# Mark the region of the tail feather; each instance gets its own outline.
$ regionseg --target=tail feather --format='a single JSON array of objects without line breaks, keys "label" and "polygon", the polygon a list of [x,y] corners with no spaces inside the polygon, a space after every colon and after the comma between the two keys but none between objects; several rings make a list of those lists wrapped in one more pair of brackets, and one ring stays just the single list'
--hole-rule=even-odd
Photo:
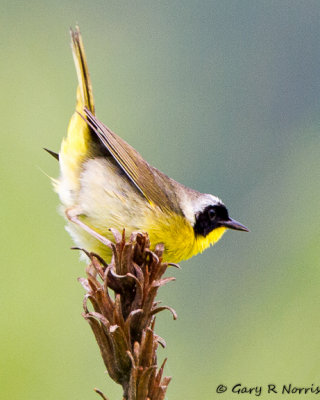
[{"label": "tail feather", "polygon": [[78,79],[79,85],[79,90],[81,98],[78,101],[82,107],[82,109],[77,111],[82,112],[85,106],[87,108],[94,114],[95,113],[94,104],[91,81],[90,77],[83,43],[80,31],[77,25],[75,31],[71,29],[70,30],[72,50],[74,61]]},{"label": "tail feather", "polygon": [[70,29],[72,50],[78,81],[76,109],[70,120],[68,127],[67,136],[62,142],[59,157],[61,172],[58,191],[63,203],[71,205],[76,201],[76,197],[80,187],[80,176],[82,169],[82,165],[90,156],[92,149],[92,134],[90,129],[85,121],[79,114],[84,115],[84,108],[89,108],[94,115],[95,111],[94,102],[92,91],[92,87],[81,34],[78,25],[75,30]]}]

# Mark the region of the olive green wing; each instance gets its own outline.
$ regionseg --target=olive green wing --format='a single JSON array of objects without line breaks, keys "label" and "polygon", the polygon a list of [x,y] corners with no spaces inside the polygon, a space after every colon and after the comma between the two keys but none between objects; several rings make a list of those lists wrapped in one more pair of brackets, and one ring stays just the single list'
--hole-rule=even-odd
[{"label": "olive green wing", "polygon": [[123,171],[138,190],[147,200],[151,205],[155,205],[159,207],[164,211],[174,212],[178,214],[182,214],[174,187],[173,181],[164,174],[148,164],[137,151],[103,124],[86,108],[84,110],[89,125],[97,135],[102,143]]}]

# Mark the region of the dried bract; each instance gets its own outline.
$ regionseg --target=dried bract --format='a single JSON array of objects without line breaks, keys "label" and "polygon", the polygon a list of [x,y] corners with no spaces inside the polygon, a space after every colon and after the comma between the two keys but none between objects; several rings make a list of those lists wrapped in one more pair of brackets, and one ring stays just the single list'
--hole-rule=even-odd
[{"label": "dried bract", "polygon": [[[126,243],[124,233],[120,234],[116,231],[112,231],[116,242],[111,245],[113,252],[111,263],[107,265],[97,254],[85,252],[91,261],[86,270],[87,278],[78,279],[86,291],[83,304],[84,310],[83,315],[90,325],[100,349],[101,355],[110,377],[123,387],[123,396],[125,400],[163,400],[171,377],[163,377],[164,361],[158,369],[156,352],[159,344],[165,346],[164,340],[155,334],[155,314],[163,310],[168,309],[176,320],[177,316],[172,308],[164,306],[159,306],[159,302],[155,301],[158,289],[165,284],[175,279],[171,278],[162,278],[169,264],[162,262],[163,246],[158,244],[153,252],[149,250],[150,244],[147,233],[135,233]],[[102,398],[106,398],[100,390],[95,389]],[[92,304],[89,311],[88,301]]]}]

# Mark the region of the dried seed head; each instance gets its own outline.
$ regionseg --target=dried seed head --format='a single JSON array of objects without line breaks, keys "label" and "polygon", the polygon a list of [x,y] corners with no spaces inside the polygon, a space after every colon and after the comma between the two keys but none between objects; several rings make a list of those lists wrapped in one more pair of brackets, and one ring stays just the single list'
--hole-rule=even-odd
[{"label": "dried seed head", "polygon": [[[122,385],[125,400],[163,400],[171,377],[163,377],[164,362],[158,371],[156,351],[159,343],[165,347],[165,341],[154,333],[155,321],[154,315],[164,310],[170,310],[174,319],[178,317],[172,308],[165,306],[158,306],[159,302],[155,300],[159,287],[175,279],[162,277],[168,267],[168,263],[162,263],[163,245],[157,245],[154,252],[149,250],[150,243],[147,233],[133,233],[127,243],[124,235],[112,229],[115,240],[112,261],[108,266],[98,255],[86,252],[91,262],[86,270],[87,278],[79,278],[80,282],[86,291],[83,315],[90,325],[100,349],[101,355],[110,377],[116,382]],[[88,299],[93,307],[93,311],[88,310]],[[101,397],[107,399],[97,388],[96,391]],[[114,291],[114,295],[110,295],[110,290]]]}]

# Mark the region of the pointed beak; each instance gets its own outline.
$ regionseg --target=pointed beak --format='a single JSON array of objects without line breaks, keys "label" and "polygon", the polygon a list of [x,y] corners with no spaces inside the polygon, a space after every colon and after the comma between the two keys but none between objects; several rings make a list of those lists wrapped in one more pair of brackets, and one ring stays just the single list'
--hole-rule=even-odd
[{"label": "pointed beak", "polygon": [[230,229],[236,230],[249,232],[249,229],[237,221],[231,218],[230,218],[226,221],[222,221],[221,224],[223,226]]}]

